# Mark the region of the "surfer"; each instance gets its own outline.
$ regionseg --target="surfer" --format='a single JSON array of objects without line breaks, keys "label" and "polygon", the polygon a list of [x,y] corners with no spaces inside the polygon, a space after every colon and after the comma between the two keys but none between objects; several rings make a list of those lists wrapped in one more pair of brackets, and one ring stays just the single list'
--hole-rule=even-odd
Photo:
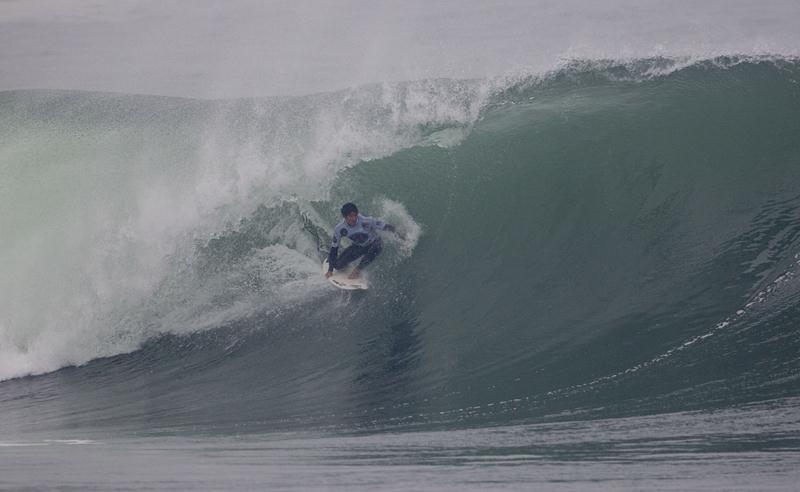
[{"label": "surfer", "polygon": [[[362,258],[357,267],[353,269],[348,278],[353,279],[360,277],[360,271],[376,258],[382,249],[382,241],[376,231],[384,230],[396,233],[395,228],[379,219],[360,214],[356,205],[348,202],[343,205],[341,209],[343,220],[335,226],[328,260],[329,270],[325,273],[326,278],[330,278],[334,269],[340,270],[357,259]],[[353,243],[343,251],[341,255],[337,255],[340,242],[343,237],[348,237]]]}]

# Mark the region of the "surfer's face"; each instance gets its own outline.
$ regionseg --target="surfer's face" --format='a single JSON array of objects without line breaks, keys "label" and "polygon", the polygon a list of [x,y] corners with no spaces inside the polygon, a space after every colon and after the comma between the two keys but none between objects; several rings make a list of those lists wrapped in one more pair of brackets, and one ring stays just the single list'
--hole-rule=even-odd
[{"label": "surfer's face", "polygon": [[345,219],[348,225],[353,226],[356,224],[358,216],[358,212],[352,212],[346,216],[345,215]]}]

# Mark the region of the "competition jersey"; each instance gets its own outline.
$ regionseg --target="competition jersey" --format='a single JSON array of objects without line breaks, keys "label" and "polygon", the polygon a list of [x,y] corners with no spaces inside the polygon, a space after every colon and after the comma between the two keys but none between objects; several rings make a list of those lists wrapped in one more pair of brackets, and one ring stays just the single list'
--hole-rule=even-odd
[{"label": "competition jersey", "polygon": [[387,224],[378,219],[362,215],[359,212],[357,220],[354,226],[350,226],[344,219],[335,226],[331,246],[333,248],[338,248],[340,244],[340,240],[345,237],[349,238],[355,245],[364,246],[370,244],[378,238],[377,231],[387,229]]}]

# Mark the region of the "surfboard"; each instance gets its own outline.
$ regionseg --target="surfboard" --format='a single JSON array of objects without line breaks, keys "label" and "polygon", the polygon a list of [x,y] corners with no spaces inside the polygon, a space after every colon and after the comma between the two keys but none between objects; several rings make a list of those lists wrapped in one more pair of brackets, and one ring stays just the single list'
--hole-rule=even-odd
[{"label": "surfboard", "polygon": [[[338,288],[346,290],[366,290],[368,287],[368,283],[363,272],[362,272],[360,278],[352,279],[347,278],[355,267],[355,263],[342,270],[334,270],[333,275],[329,278],[327,280]],[[328,272],[329,264],[326,258],[322,264],[322,269],[323,275]]]}]

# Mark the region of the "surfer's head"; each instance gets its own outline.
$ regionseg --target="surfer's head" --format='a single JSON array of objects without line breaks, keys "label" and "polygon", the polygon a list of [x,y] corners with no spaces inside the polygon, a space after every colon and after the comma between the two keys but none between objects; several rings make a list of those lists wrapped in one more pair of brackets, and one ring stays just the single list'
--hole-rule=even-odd
[{"label": "surfer's head", "polygon": [[341,214],[345,219],[347,223],[351,226],[355,225],[358,215],[358,210],[355,204],[348,202],[343,205],[341,209]]},{"label": "surfer's head", "polygon": [[343,205],[341,209],[341,213],[343,217],[346,217],[352,213],[358,213],[358,209],[356,205],[354,203],[348,202]]}]

